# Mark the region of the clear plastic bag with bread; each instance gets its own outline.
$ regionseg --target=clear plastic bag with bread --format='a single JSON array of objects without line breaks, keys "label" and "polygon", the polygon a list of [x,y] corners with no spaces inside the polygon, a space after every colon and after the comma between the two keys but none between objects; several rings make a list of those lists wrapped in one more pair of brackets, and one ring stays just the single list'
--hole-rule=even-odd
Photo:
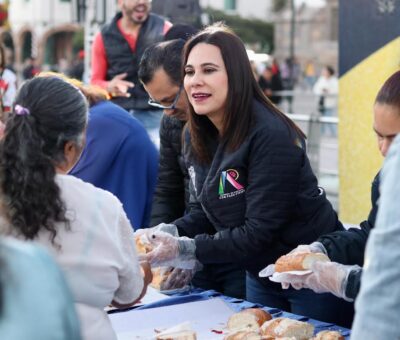
[{"label": "clear plastic bag with bread", "polygon": [[154,231],[148,239],[153,249],[140,257],[140,258],[149,262],[153,266],[170,266],[188,270],[197,271],[202,269],[202,265],[196,258],[195,252],[196,248],[194,239],[186,237],[177,237],[162,231]]},{"label": "clear plastic bag with bread", "polygon": [[161,223],[153,227],[147,228],[137,229],[134,233],[135,239],[141,239],[143,240],[147,238],[148,240],[150,239],[152,234],[157,231],[162,231],[167,233],[173,236],[178,237],[179,235],[178,231],[177,226],[173,224]]},{"label": "clear plastic bag with bread", "polygon": [[[150,285],[158,290],[162,291],[166,291],[180,289],[186,287],[190,282],[194,274],[194,270],[190,269],[175,268],[170,266],[152,266],[153,279]],[[151,252],[154,248],[154,244],[152,244],[148,237],[152,233],[147,230],[143,230],[145,231],[135,233],[135,241],[137,250],[140,256]],[[170,224],[165,226],[171,226]]]}]

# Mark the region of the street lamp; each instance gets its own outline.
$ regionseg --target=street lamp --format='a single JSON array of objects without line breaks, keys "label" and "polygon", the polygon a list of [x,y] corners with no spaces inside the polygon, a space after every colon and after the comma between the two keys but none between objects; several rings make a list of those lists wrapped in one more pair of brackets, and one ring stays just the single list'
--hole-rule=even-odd
[{"label": "street lamp", "polygon": [[[290,60],[289,67],[290,76],[289,80],[290,84],[290,89],[293,90],[294,88],[294,68],[295,46],[295,0],[290,0],[291,15],[290,26],[290,35],[289,56]],[[291,100],[288,100],[288,106],[289,112],[293,112],[292,109],[293,96],[292,95]]]}]

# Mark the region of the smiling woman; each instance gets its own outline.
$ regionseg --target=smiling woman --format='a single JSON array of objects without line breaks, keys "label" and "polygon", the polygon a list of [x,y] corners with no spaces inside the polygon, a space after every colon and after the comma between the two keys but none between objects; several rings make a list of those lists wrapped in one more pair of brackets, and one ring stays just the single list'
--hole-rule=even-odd
[{"label": "smiling woman", "polygon": [[313,173],[305,149],[305,137],[301,130],[267,99],[254,78],[249,60],[243,42],[229,29],[218,24],[204,29],[186,43],[183,56],[184,85],[189,101],[189,125],[184,137],[184,151],[185,163],[190,176],[190,212],[183,217],[174,221],[181,238],[153,230],[160,245],[146,256],[150,261],[160,264],[172,261],[178,264],[183,261],[196,260],[205,265],[232,264],[247,270],[247,300],[271,307],[275,307],[322,320],[343,324],[348,315],[347,311],[349,304],[332,296],[291,290],[282,290],[281,286],[259,277],[259,271],[304,240],[314,241],[319,235],[343,228]]},{"label": "smiling woman", "polygon": [[214,45],[203,43],[199,43],[192,50],[187,61],[185,68],[184,86],[193,109],[198,115],[206,115],[217,129],[220,135],[224,135],[224,127],[223,120],[227,103],[228,87],[228,77],[222,57],[220,49]]}]

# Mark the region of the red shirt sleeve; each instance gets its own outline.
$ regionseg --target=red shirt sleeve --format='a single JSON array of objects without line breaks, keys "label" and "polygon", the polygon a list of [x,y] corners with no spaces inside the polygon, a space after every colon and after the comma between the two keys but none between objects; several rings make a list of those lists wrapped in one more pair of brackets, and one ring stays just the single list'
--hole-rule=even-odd
[{"label": "red shirt sleeve", "polygon": [[171,22],[167,21],[165,21],[163,29],[163,34],[164,36],[173,25]]},{"label": "red shirt sleeve", "polygon": [[92,67],[92,71],[90,83],[105,88],[107,87],[108,83],[106,79],[107,70],[108,66],[106,54],[104,44],[102,37],[101,32],[98,32],[95,37],[92,46],[92,61],[91,59]]},{"label": "red shirt sleeve", "polygon": [[[92,46],[92,61],[91,59],[92,66],[91,71],[92,71],[90,83],[94,85],[97,85],[103,88],[107,88],[109,82],[106,79],[108,64],[104,44],[102,37],[101,32],[98,32],[95,37]],[[128,42],[134,52],[136,45],[136,37],[127,34],[120,29],[125,38]],[[163,31],[163,35],[172,27],[172,23],[165,21]],[[119,27],[120,25],[118,21]]]}]

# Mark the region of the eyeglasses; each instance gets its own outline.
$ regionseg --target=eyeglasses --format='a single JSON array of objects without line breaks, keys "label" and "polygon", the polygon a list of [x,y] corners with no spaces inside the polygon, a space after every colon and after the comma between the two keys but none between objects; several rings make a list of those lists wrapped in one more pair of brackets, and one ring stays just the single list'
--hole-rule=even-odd
[{"label": "eyeglasses", "polygon": [[174,110],[179,99],[181,93],[183,89],[183,85],[181,85],[178,92],[173,101],[172,104],[167,106],[160,103],[156,101],[151,98],[148,100],[148,104],[152,106],[166,110]]}]

